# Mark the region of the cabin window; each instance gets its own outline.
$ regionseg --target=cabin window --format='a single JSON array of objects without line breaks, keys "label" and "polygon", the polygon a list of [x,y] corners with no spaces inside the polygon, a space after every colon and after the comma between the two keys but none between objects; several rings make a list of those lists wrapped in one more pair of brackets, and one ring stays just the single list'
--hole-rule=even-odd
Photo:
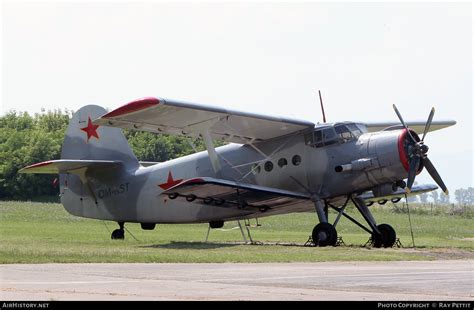
[{"label": "cabin window", "polygon": [[281,168],[285,167],[285,165],[286,167],[288,163],[286,159],[287,158],[280,158],[278,161],[278,166]]},{"label": "cabin window", "polygon": [[272,171],[273,167],[273,163],[271,161],[267,161],[264,166],[264,169],[268,172]]},{"label": "cabin window", "polygon": [[292,159],[293,166],[294,165],[296,166],[300,165],[301,161],[301,157],[298,155],[294,155]]}]

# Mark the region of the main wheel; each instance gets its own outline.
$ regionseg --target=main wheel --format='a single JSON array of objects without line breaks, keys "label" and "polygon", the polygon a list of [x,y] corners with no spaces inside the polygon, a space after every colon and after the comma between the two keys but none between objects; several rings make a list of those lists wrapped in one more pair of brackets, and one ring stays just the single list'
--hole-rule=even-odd
[{"label": "main wheel", "polygon": [[332,225],[328,223],[319,223],[319,224],[315,226],[312,233],[312,237],[314,244],[321,247],[328,246],[335,246],[337,242],[337,232],[333,225]]},{"label": "main wheel", "polygon": [[373,242],[373,246],[377,248],[383,247],[387,248],[391,247],[395,244],[396,240],[396,233],[394,229],[390,225],[386,224],[381,224],[377,226],[377,227],[381,234],[382,235],[380,235],[373,233],[372,236]]},{"label": "main wheel", "polygon": [[111,239],[116,240],[124,240],[124,230],[120,229],[117,229],[112,232]]},{"label": "main wheel", "polygon": [[222,228],[224,225],[224,221],[213,221],[209,222],[209,225],[211,229],[213,229]]}]

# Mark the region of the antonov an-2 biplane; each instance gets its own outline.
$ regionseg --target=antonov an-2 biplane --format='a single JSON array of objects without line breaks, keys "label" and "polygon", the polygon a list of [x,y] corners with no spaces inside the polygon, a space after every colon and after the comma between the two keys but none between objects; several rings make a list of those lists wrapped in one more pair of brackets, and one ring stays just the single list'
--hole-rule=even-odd
[{"label": "antonov an-2 biplane", "polygon": [[[61,159],[34,164],[22,169],[22,173],[59,174],[61,201],[67,211],[76,216],[117,222],[120,227],[112,232],[112,239],[124,239],[124,222],[141,223],[142,229],[153,230],[157,223],[209,223],[210,228],[221,228],[225,222],[287,213],[316,211],[318,222],[312,232],[313,243],[320,246],[336,245],[337,239],[336,225],[342,215],[370,233],[374,247],[392,247],[396,240],[396,233],[389,224],[377,224],[368,207],[373,203],[395,202],[408,195],[414,195],[438,189],[437,185],[414,185],[415,176],[425,167],[436,183],[447,194],[447,188],[427,155],[428,148],[424,141],[428,132],[454,125],[456,121],[433,121],[433,108],[427,122],[405,122],[394,105],[400,122],[376,123],[343,122],[315,124],[308,121],[262,115],[210,106],[152,97],[134,101],[108,112],[104,108],[94,105],[85,106],[72,115],[62,148]],[[139,162],[130,148],[121,128],[204,139],[206,151],[151,165]],[[348,204],[353,204],[367,223],[367,228],[344,211]],[[337,211],[337,217],[331,225],[328,218],[329,207]],[[215,140],[222,140],[230,144],[215,148]],[[422,139],[417,135],[423,133]]]}]

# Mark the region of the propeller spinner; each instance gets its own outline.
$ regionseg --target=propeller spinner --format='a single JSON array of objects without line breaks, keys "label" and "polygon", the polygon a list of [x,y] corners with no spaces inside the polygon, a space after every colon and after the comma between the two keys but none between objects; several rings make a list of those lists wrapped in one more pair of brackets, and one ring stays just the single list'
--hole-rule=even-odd
[{"label": "propeller spinner", "polygon": [[417,174],[424,166],[433,179],[447,196],[448,190],[439,174],[430,160],[427,155],[429,148],[424,142],[426,136],[429,130],[435,112],[435,108],[432,108],[425,126],[422,139],[420,140],[416,135],[416,139],[411,131],[407,126],[396,106],[392,105],[394,110],[407,133],[409,138],[407,150],[408,164],[408,173],[406,191],[410,192]]}]

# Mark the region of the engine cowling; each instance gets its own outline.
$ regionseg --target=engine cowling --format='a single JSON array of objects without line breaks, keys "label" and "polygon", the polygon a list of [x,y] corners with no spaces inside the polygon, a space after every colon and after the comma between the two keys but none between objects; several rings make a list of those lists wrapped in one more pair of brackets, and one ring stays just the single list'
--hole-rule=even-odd
[{"label": "engine cowling", "polygon": [[[409,138],[406,128],[400,130],[382,131],[370,134],[367,151],[368,153],[368,157],[373,158],[374,166],[367,170],[368,176],[371,182],[375,184],[385,184],[394,182],[405,179],[406,177],[409,166],[409,148],[412,147],[412,143]],[[418,135],[411,129],[411,134],[417,139],[419,140]],[[420,165],[418,172],[419,174],[423,167]]]}]

